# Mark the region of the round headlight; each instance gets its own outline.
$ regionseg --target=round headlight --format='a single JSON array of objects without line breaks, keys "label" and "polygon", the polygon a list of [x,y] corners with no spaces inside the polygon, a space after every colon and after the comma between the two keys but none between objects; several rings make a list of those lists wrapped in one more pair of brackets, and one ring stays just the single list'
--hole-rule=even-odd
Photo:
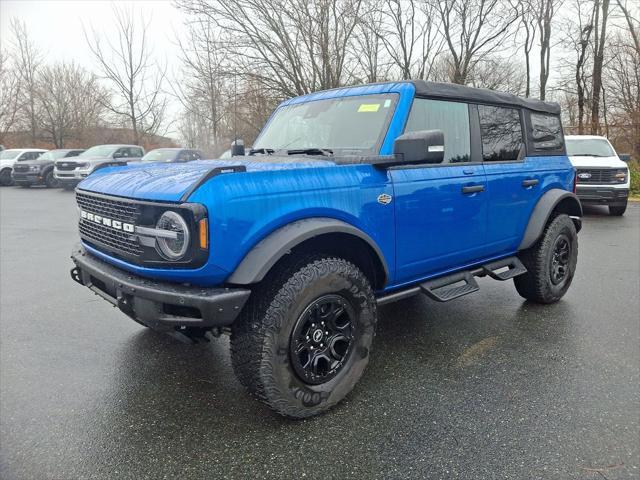
[{"label": "round headlight", "polygon": [[176,233],[175,238],[167,238],[159,236],[156,239],[156,243],[157,249],[161,256],[169,260],[178,260],[184,256],[187,251],[189,246],[190,236],[188,226],[180,214],[171,211],[165,211],[156,224],[157,229]]}]

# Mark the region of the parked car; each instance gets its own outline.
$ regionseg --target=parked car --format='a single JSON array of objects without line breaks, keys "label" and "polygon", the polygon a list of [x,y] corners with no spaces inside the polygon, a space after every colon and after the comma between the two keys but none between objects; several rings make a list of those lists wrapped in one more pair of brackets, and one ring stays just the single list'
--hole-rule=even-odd
[{"label": "parked car", "polygon": [[29,187],[33,185],[45,185],[50,188],[57,187],[59,182],[53,177],[54,162],[58,159],[76,157],[85,150],[79,149],[56,149],[44,153],[34,160],[26,161],[14,165],[12,176],[15,184],[25,187]]},{"label": "parked car", "polygon": [[145,153],[142,147],[134,145],[108,144],[110,145],[100,145],[90,148],[73,160],[62,159],[55,162],[54,173],[54,177],[63,188],[68,189],[73,189],[83,179],[87,177],[93,172],[99,169],[111,166],[124,166],[131,162],[136,162],[141,160]]},{"label": "parked car", "polygon": [[609,214],[615,216],[622,216],[626,210],[630,187],[630,173],[627,164],[619,158],[610,142],[605,137],[588,135],[566,136],[567,154],[576,171],[577,195],[583,204],[600,204],[608,206]]},{"label": "parked car", "polygon": [[12,172],[14,164],[17,162],[21,162],[35,159],[48,150],[42,149],[8,149],[0,152],[0,186],[8,186],[13,184]]},{"label": "parked car", "polygon": [[159,148],[150,151],[143,156],[141,160],[143,162],[148,162],[175,163],[192,161],[202,159],[203,155],[201,151],[192,149],[172,148]]},{"label": "parked car", "polygon": [[406,81],[334,89],[285,101],[274,112],[253,146],[254,156],[179,165],[171,164],[98,172],[83,181],[76,190],[81,244],[74,248],[72,278],[115,305],[138,323],[184,340],[196,340],[229,332],[233,368],[243,386],[282,415],[298,418],[321,413],[344,398],[360,378],[369,360],[377,317],[377,306],[422,293],[439,302],[449,301],[479,290],[478,275],[503,281],[513,279],[518,294],[531,301],[546,304],[558,301],[570,287],[576,268],[582,209],[573,191],[575,172],[566,154],[558,105],[465,86],[415,81]]}]

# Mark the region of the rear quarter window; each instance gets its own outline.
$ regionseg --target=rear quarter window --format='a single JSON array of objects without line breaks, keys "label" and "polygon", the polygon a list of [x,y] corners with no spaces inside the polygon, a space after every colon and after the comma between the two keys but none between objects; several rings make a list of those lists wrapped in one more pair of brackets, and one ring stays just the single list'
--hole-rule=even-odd
[{"label": "rear quarter window", "polygon": [[555,115],[532,112],[530,114],[530,126],[529,139],[531,148],[535,154],[551,154],[564,153],[565,147],[563,133],[560,118]]}]

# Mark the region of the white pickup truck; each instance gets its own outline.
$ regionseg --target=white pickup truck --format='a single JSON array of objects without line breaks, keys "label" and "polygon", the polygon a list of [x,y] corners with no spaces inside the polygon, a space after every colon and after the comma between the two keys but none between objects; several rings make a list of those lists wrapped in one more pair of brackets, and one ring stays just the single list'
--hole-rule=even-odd
[{"label": "white pickup truck", "polygon": [[630,175],[628,165],[620,159],[607,138],[599,136],[577,135],[565,137],[567,153],[571,162],[576,170],[576,193],[583,204],[597,204],[608,205],[610,215],[619,216],[623,215],[626,209],[630,186]]}]

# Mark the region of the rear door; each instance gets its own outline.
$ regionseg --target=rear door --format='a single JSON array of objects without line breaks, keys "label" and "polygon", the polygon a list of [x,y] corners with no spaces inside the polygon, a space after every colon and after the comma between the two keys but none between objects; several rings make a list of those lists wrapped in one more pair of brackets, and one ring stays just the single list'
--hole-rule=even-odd
[{"label": "rear door", "polygon": [[470,121],[470,107],[466,103],[416,98],[413,103],[405,132],[438,129],[443,130],[445,141],[444,163],[435,165],[414,165],[391,168],[390,173],[394,185],[396,224],[396,282],[401,283],[420,279],[436,273],[461,267],[483,257],[485,248],[487,212],[486,181],[479,155],[472,146],[472,125]]},{"label": "rear door", "polygon": [[544,164],[536,161],[536,157],[528,157],[525,138],[526,112],[516,108],[478,105],[478,114],[482,145],[483,158],[488,187],[489,208],[487,234],[487,246],[491,257],[514,252],[518,247],[531,214],[543,191],[546,168]]}]

